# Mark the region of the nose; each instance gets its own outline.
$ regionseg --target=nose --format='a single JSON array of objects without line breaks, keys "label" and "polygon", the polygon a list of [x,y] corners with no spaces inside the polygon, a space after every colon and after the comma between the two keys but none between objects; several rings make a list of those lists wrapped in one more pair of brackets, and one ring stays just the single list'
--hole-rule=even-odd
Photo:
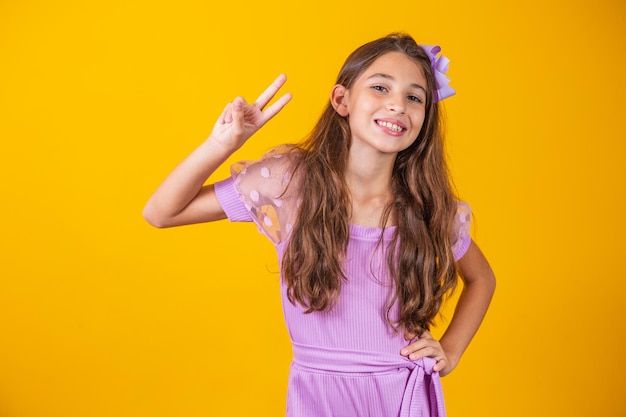
[{"label": "nose", "polygon": [[395,113],[403,114],[405,111],[405,104],[403,95],[399,93],[393,94],[388,94],[387,109]]}]

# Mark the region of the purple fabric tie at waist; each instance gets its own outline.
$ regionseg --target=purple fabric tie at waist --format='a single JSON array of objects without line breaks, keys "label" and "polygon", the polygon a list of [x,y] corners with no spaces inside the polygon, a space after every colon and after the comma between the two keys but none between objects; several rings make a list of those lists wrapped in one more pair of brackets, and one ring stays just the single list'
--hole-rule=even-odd
[{"label": "purple fabric tie at waist", "polygon": [[[400,417],[422,416],[422,410],[429,409],[431,417],[446,417],[442,386],[439,373],[432,370],[436,362],[433,358],[424,358],[414,362],[407,359],[399,354],[397,356],[378,352],[367,352],[333,349],[302,345],[293,342],[293,363],[301,367],[343,374],[388,372],[402,367],[411,370],[406,385],[400,413]],[[426,399],[423,393],[427,393],[428,397]]]}]

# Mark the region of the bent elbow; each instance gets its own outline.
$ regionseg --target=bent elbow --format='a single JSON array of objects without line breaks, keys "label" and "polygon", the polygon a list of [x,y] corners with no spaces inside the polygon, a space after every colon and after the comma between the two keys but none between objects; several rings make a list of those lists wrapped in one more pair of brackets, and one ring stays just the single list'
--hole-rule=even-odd
[{"label": "bent elbow", "polygon": [[161,215],[153,209],[149,203],[143,208],[142,214],[143,218],[152,226],[156,228],[165,228],[170,227],[167,221],[166,217]]},{"label": "bent elbow", "polygon": [[487,275],[487,281],[489,289],[492,295],[495,293],[496,287],[496,277],[494,272],[492,268],[490,267],[489,266],[489,271]]}]

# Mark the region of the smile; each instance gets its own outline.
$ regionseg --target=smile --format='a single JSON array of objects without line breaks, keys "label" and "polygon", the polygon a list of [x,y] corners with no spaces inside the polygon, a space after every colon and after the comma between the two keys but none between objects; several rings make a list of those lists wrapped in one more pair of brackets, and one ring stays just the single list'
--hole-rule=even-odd
[{"label": "smile", "polygon": [[405,130],[405,128],[397,124],[385,121],[380,120],[376,120],[376,122],[379,126],[384,127],[392,131],[397,132],[401,132]]}]

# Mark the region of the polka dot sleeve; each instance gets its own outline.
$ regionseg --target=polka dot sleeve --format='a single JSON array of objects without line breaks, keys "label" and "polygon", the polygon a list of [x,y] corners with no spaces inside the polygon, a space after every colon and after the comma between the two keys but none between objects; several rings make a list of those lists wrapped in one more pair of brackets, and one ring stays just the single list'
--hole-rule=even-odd
[{"label": "polka dot sleeve", "polygon": [[457,211],[455,215],[452,230],[452,248],[455,260],[459,260],[467,251],[471,242],[470,230],[471,226],[471,208],[467,203],[459,202],[457,206]]},{"label": "polka dot sleeve", "polygon": [[232,222],[251,222],[252,220],[249,212],[241,200],[233,184],[235,180],[231,177],[215,183],[215,190],[218,200],[228,219]]},{"label": "polka dot sleeve", "polygon": [[269,151],[260,161],[244,161],[234,164],[231,168],[232,178],[216,183],[215,188],[218,199],[230,221],[254,221],[260,232],[267,236],[273,243],[278,244],[286,239],[293,225],[296,202],[294,197],[297,186],[292,180],[293,165],[297,154],[280,149]]}]

